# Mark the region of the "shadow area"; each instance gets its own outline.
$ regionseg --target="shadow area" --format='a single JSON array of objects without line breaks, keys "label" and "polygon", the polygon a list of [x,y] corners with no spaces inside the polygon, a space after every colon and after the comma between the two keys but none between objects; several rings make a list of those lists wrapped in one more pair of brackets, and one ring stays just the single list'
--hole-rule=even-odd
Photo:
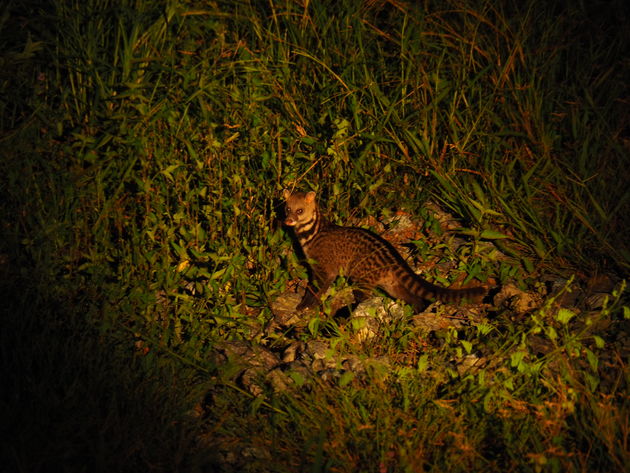
[{"label": "shadow area", "polygon": [[190,414],[190,403],[186,398],[185,389],[178,389],[177,376],[173,369],[148,369],[127,345],[102,335],[87,322],[90,306],[86,295],[81,302],[69,302],[46,292],[34,282],[35,277],[10,277],[4,269],[0,278],[0,290],[3,296],[3,305],[1,309],[0,362],[2,381],[0,408],[2,442],[0,449],[3,471],[22,472],[77,472],[81,471],[140,472],[215,471],[215,459],[207,447],[199,448],[196,441],[200,421]]}]

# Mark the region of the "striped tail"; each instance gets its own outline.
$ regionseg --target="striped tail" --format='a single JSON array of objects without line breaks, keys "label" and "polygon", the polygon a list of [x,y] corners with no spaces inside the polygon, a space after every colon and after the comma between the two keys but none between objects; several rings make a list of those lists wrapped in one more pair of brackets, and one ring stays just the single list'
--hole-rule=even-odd
[{"label": "striped tail", "polygon": [[401,277],[401,284],[397,286],[391,295],[401,299],[421,310],[425,308],[427,302],[431,302],[438,301],[448,303],[461,303],[465,301],[473,303],[480,303],[487,293],[487,288],[482,286],[458,289],[451,289],[438,286],[427,281],[409,270],[404,273]]}]

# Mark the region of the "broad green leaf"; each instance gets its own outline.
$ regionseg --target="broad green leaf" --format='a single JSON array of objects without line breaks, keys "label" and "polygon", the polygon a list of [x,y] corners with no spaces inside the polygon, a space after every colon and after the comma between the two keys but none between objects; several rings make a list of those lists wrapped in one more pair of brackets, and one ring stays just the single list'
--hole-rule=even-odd
[{"label": "broad green leaf", "polygon": [[483,230],[480,235],[481,240],[482,239],[486,239],[490,240],[503,239],[510,238],[509,236],[497,231],[493,230]]},{"label": "broad green leaf", "polygon": [[348,384],[353,380],[355,376],[353,372],[351,371],[345,371],[339,379],[339,386],[342,387],[346,386]]},{"label": "broad green leaf", "polygon": [[556,320],[557,320],[561,323],[566,325],[572,318],[576,316],[576,314],[570,310],[566,308],[560,308],[557,314],[556,315]]}]

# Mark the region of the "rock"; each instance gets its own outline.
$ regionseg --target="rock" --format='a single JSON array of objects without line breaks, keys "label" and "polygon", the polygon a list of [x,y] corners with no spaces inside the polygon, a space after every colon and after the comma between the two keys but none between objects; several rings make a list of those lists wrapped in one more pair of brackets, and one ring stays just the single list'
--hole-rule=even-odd
[{"label": "rock", "polygon": [[519,315],[523,315],[541,307],[543,302],[543,299],[541,295],[535,292],[528,292],[521,290],[513,284],[508,283],[503,286],[499,292],[495,295],[493,300],[495,307],[501,307],[512,311]]},{"label": "rock", "polygon": [[300,313],[296,312],[296,308],[302,298],[302,295],[291,291],[286,291],[277,298],[271,305],[271,310],[274,316],[270,329],[277,328],[275,327],[285,328],[291,326],[306,326],[305,318]]},{"label": "rock", "polygon": [[611,294],[607,293],[598,292],[590,295],[584,301],[587,308],[591,310],[595,310],[603,308],[607,302],[611,298]]},{"label": "rock", "polygon": [[425,312],[413,316],[411,319],[414,326],[421,328],[427,332],[439,331],[450,327],[459,328],[465,326],[466,319],[453,317],[444,317],[444,316],[429,312]]},{"label": "rock", "polygon": [[616,283],[612,276],[605,274],[597,274],[590,277],[587,282],[587,290],[592,293],[611,293],[615,289]]},{"label": "rock", "polygon": [[306,343],[306,346],[304,352],[312,358],[315,359],[325,359],[327,356],[327,352],[330,348],[330,344],[326,341],[320,340],[311,340]]},{"label": "rock", "polygon": [[282,361],[285,363],[291,363],[295,361],[297,357],[299,351],[303,350],[303,344],[299,341],[295,341],[288,346],[284,351],[282,357]]},{"label": "rock", "polygon": [[404,311],[401,305],[391,300],[386,301],[381,297],[376,297],[365,300],[356,307],[349,319],[349,323],[355,333],[355,336],[358,341],[363,342],[370,340],[378,335],[383,325],[391,323],[396,318],[404,317]]},{"label": "rock", "polygon": [[279,357],[269,350],[259,345],[254,345],[247,341],[225,341],[215,345],[215,352],[214,361],[217,366],[233,363],[238,369],[235,370],[235,377],[242,385],[246,389],[254,396],[260,396],[264,391],[264,385],[268,373],[281,364]]},{"label": "rock", "polygon": [[266,375],[265,379],[269,384],[275,392],[281,392],[285,391],[291,387],[294,383],[292,379],[280,368],[275,368]]},{"label": "rock", "polygon": [[480,367],[484,365],[487,360],[485,358],[481,358],[474,354],[467,354],[464,358],[457,366],[457,370],[459,375],[461,376],[472,368],[475,367]]},{"label": "rock", "polygon": [[549,296],[555,297],[558,305],[562,307],[576,307],[578,299],[584,296],[584,292],[579,288],[578,283],[572,282],[566,279],[560,278],[553,281],[549,292]]}]

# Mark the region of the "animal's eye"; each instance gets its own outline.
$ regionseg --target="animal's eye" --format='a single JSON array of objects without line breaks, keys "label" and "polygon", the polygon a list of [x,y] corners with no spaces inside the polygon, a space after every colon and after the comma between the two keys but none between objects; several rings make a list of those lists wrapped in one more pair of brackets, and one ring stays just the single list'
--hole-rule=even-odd
[{"label": "animal's eye", "polygon": [[299,215],[303,213],[303,209],[299,209],[295,212]]},{"label": "animal's eye", "polygon": [[291,208],[290,207],[286,207],[286,211],[287,213],[291,213]]}]

